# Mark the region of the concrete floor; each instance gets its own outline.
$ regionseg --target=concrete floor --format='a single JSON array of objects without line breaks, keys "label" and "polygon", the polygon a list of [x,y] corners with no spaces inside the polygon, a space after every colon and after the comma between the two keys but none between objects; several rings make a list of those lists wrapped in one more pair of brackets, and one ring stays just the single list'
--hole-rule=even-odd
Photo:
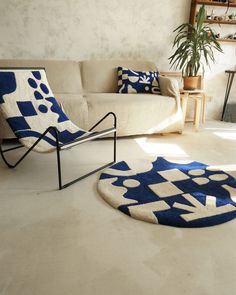
[{"label": "concrete floor", "polygon": [[[15,170],[9,170],[0,160],[0,295],[107,295],[131,295],[183,294],[200,295],[236,295],[236,282],[235,278],[236,268],[236,220],[218,226],[199,229],[183,229],[146,223],[132,219],[111,207],[103,201],[96,191],[98,173],[62,191],[56,191],[55,154],[41,155],[33,154]],[[140,164],[145,157],[166,156],[173,159],[187,158],[218,166],[236,177],[236,123],[210,122],[198,132],[194,132],[190,124],[183,134],[118,139],[118,159]],[[75,148],[64,152],[65,174],[73,176],[77,172],[92,168],[95,163],[104,163],[110,152],[111,142],[106,140]]]}]

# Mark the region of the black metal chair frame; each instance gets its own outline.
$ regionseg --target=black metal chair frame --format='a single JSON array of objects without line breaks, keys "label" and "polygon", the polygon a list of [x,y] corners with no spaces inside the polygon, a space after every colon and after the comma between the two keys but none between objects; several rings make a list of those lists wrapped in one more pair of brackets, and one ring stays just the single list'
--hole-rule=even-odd
[{"label": "black metal chair frame", "polygon": [[[116,161],[116,138],[117,140],[116,132],[117,120],[116,116],[113,112],[109,112],[91,128],[88,130],[91,131],[107,118],[109,116],[113,116],[113,128],[106,129],[102,131],[92,133],[65,144],[60,144],[59,141],[58,131],[56,127],[52,126],[48,127],[45,131],[37,140],[23,155],[15,164],[10,164],[6,158],[5,153],[9,152],[16,149],[24,147],[24,145],[21,145],[3,150],[2,147],[2,142],[0,142],[0,153],[3,160],[9,168],[13,168],[17,167],[20,162],[26,157],[43,138],[49,131],[53,131],[55,135],[56,143],[57,164],[58,176],[59,190],[63,189],[101,170],[115,163]],[[62,182],[62,175],[61,160],[60,153],[63,147],[69,146],[67,147],[70,148],[70,145],[73,144],[73,146],[102,137],[106,134],[111,134],[109,133],[114,133],[113,138],[113,161],[98,168],[82,176],[64,184]]]}]

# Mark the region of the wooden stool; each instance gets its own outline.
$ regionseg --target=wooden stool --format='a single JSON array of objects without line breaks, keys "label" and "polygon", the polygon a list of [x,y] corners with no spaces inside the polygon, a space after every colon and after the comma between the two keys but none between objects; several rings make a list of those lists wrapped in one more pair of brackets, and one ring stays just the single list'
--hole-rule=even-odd
[{"label": "wooden stool", "polygon": [[197,130],[198,130],[200,122],[200,120],[203,124],[205,121],[206,100],[206,96],[204,91],[200,89],[195,89],[197,90],[180,90],[181,104],[184,118],[184,122],[186,118],[187,106],[189,98],[194,99],[195,103],[194,114],[194,125],[196,129]]}]

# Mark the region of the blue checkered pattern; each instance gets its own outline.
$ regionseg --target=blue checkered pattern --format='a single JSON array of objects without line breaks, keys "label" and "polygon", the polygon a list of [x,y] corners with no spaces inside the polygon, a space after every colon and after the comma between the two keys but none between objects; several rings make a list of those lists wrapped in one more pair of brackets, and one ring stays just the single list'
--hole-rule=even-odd
[{"label": "blue checkered pattern", "polygon": [[[16,136],[25,146],[30,147],[44,132],[49,126],[53,126],[57,128],[59,136],[59,141],[61,144],[65,144],[87,134],[86,131],[78,127],[71,122],[61,108],[54,96],[47,81],[45,70],[36,70],[22,69],[12,70],[8,70],[0,70],[0,110],[6,120]],[[53,132],[43,137],[43,140],[35,147],[35,151],[42,152],[49,152],[55,150],[56,142]]]}]

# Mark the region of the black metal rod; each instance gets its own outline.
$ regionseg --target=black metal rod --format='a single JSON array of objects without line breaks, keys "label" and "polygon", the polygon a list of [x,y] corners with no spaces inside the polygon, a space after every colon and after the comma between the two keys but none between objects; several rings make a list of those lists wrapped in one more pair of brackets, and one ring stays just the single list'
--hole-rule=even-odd
[{"label": "black metal rod", "polygon": [[117,142],[117,118],[115,114],[113,112],[112,114],[114,118],[114,127],[116,131],[114,133],[114,162],[116,162],[116,156]]},{"label": "black metal rod", "polygon": [[1,147],[0,149],[2,158],[9,168],[14,168],[29,154],[34,148],[42,139],[51,129],[55,130],[56,128],[51,126],[50,127],[46,129],[46,130],[37,140],[23,155],[15,164],[10,164],[6,159],[3,153]]},{"label": "black metal rod", "polygon": [[45,67],[0,67],[0,70],[10,70],[8,71],[13,70],[45,70]]},{"label": "black metal rod", "polygon": [[[18,161],[14,164],[10,164],[5,157],[4,153],[21,147],[23,146],[20,146],[8,149],[3,151],[2,149],[2,145],[0,142],[0,153],[3,159],[3,160],[9,168],[14,168],[26,157],[43,138],[51,129],[55,134],[56,142],[57,164],[58,176],[59,191],[60,190],[69,186],[105,168],[115,163],[116,161],[116,146],[117,136],[116,129],[117,121],[116,116],[114,113],[110,112],[110,113],[106,114],[99,122],[92,127],[93,130],[96,126],[97,126],[106,118],[110,115],[112,115],[114,119],[114,123],[113,150],[113,161],[98,168],[78,178],[63,185],[62,182],[62,176],[61,161],[60,156],[61,146],[65,146],[64,145],[60,145],[59,140],[58,131],[56,127],[52,126],[51,126],[45,130],[45,131],[36,141]],[[98,132],[99,136],[103,136],[106,130],[104,131]],[[90,140],[93,140],[92,135]],[[82,141],[84,138],[80,140]]]},{"label": "black metal rod", "polygon": [[2,150],[2,153],[4,153],[17,149],[24,147],[24,145],[21,145],[14,147],[6,149],[7,150]]},{"label": "black metal rod", "polygon": [[230,80],[230,73],[228,76],[226,88],[225,93],[225,95],[223,107],[221,118],[221,121],[223,121],[224,116],[227,102],[228,98],[228,91]]},{"label": "black metal rod", "polygon": [[233,81],[234,76],[235,75],[230,73],[229,76],[229,84],[227,88],[226,96],[227,98],[225,102],[227,104],[229,96]]},{"label": "black metal rod", "polygon": [[223,108],[221,119],[221,121],[223,121],[226,109],[226,108],[228,101],[230,93],[234,78],[234,73],[229,73],[226,89],[225,94],[225,96]]},{"label": "black metal rod", "polygon": [[109,116],[112,115],[114,120],[114,123],[113,124],[115,128],[116,126],[117,119],[115,113],[111,112],[108,113],[94,125],[88,130],[91,131],[96,127]]},{"label": "black metal rod", "polygon": [[[100,167],[78,178],[63,185],[59,184],[59,188],[60,190],[65,188],[87,177],[107,167],[108,167],[116,162],[116,150],[117,134],[116,130],[117,126],[117,119],[116,115],[112,112],[109,112],[101,119],[91,128],[88,130],[91,131],[96,127],[109,116],[112,115],[113,117],[113,127],[115,128],[114,132],[113,141],[113,162],[111,162]],[[103,130],[100,135],[102,136],[104,132],[108,131],[109,129],[105,130]],[[85,137],[84,136],[81,140],[81,141],[85,139]],[[60,169],[58,168],[60,172],[61,175],[61,167]],[[93,140],[92,136],[91,135],[91,140]],[[77,142],[79,143],[79,139]],[[59,182],[60,184],[60,179]]]},{"label": "black metal rod", "polygon": [[61,167],[60,160],[60,149],[57,149],[58,157],[57,156],[58,170],[59,189],[60,190],[61,190],[68,187],[73,184],[95,173],[107,167],[108,167],[116,162],[116,139],[117,141],[116,131],[114,131],[113,144],[113,161],[98,168],[97,168],[94,170],[73,180],[62,185]]},{"label": "black metal rod", "polygon": [[116,150],[117,138],[117,134],[115,130],[114,135],[114,145],[113,154],[114,158],[113,156],[114,162],[115,164],[116,160]]},{"label": "black metal rod", "polygon": [[67,149],[66,146],[68,146],[68,149],[72,147],[69,145],[76,143],[76,144],[72,146],[74,146],[79,145],[82,141],[82,143],[87,141],[90,140],[96,139],[96,138],[101,136],[101,137],[106,134],[110,132],[111,133],[113,133],[114,128],[108,128],[110,129],[106,129],[99,132],[95,132],[91,134],[87,135],[73,141],[68,142],[64,144],[59,144],[59,146],[60,148],[65,147],[65,149]]},{"label": "black metal rod", "polygon": [[89,176],[99,171],[104,169],[104,168],[108,167],[116,162],[111,162],[109,163],[104,165],[84,175],[78,178],[63,185],[61,189],[67,188],[69,186]]},{"label": "black metal rod", "polygon": [[54,129],[56,141],[56,146],[57,162],[58,178],[59,191],[60,190],[62,189],[62,178],[61,167],[60,152],[60,147],[59,142],[58,133],[57,129]]},{"label": "black metal rod", "polygon": [[2,141],[0,144],[0,153],[3,160],[6,165],[10,168],[14,168],[7,160],[4,155],[4,153],[2,149]]},{"label": "black metal rod", "polygon": [[[115,129],[116,131],[117,127],[117,118],[114,112],[110,112],[108,113],[101,119],[91,128],[88,130],[91,131],[96,127],[109,116],[113,116],[113,126]],[[114,156],[113,154],[114,164],[116,161],[116,147],[117,137],[117,133],[115,130],[113,139],[114,141]]]}]

